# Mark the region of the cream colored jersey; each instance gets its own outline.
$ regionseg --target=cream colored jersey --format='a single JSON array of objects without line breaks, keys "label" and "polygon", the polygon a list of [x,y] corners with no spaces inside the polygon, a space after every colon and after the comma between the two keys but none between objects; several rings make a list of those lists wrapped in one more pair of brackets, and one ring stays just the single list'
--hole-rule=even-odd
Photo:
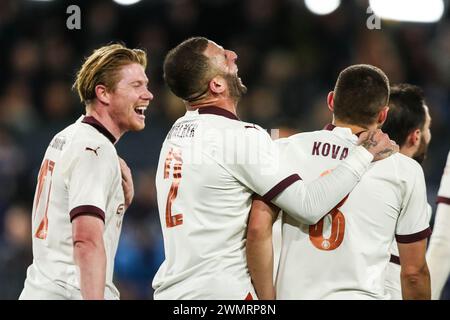
[{"label": "cream colored jersey", "polygon": [[[426,237],[431,233],[426,215],[427,205],[424,176],[420,165],[415,161],[400,154],[396,154],[386,159],[375,162],[352,191],[320,222],[311,226],[297,222],[287,214],[283,214],[282,241],[281,257],[276,284],[277,299],[388,299],[384,289],[384,275],[390,256],[389,249],[395,236],[398,242],[414,242]],[[328,125],[327,130],[298,134],[286,139],[278,140],[284,154],[288,154],[302,165],[298,167],[299,174],[306,182],[330,172],[343,160],[354,147],[357,137],[347,128],[341,128]]]},{"label": "cream colored jersey", "polygon": [[82,117],[72,125],[55,135],[47,149],[39,172],[32,214],[33,263],[28,269],[24,288],[19,299],[81,299],[78,267],[75,265],[71,222],[80,215],[92,215],[104,220],[104,241],[107,261],[105,299],[119,299],[119,293],[113,283],[114,259],[119,239],[124,211],[124,199],[118,155],[114,146],[115,138],[94,117]]},{"label": "cream colored jersey", "polygon": [[[306,187],[287,159],[279,158],[278,148],[266,131],[256,125],[243,122],[226,110],[214,107],[204,107],[194,111],[189,111],[173,125],[162,146],[156,178],[157,197],[161,224],[164,239],[165,259],[153,281],[154,299],[235,299],[256,298],[247,267],[245,248],[246,226],[254,192],[303,219],[318,219],[337,203],[339,196],[331,197],[325,195],[342,192],[342,197],[346,192],[336,186],[336,180],[328,181],[325,188],[314,189],[312,185]],[[354,155],[352,167],[359,168],[353,174],[349,171],[337,178],[344,180],[344,189],[349,190],[354,186],[373,158],[364,150],[359,149]]]},{"label": "cream colored jersey", "polygon": [[437,208],[434,222],[433,233],[427,253],[427,260],[431,279],[432,299],[439,299],[442,291],[447,281],[450,274],[450,198],[450,152],[449,152],[439,188],[437,200]]},{"label": "cream colored jersey", "polygon": [[[402,300],[401,280],[400,277],[401,270],[399,254],[397,243],[398,242],[394,239],[390,249],[390,262],[387,266],[385,278],[385,286],[386,292],[390,297],[391,300]],[[427,218],[429,222],[432,214],[432,207],[427,203]]]},{"label": "cream colored jersey", "polygon": [[440,187],[438,193],[437,203],[440,204],[445,204],[450,205],[450,153],[449,151],[446,164],[441,180]]}]

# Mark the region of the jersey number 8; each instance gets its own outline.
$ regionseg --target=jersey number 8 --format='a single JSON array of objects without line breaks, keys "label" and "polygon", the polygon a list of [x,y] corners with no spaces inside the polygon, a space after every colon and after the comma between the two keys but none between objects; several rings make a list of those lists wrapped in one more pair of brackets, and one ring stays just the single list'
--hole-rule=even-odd
[{"label": "jersey number 8", "polygon": [[[316,224],[309,227],[309,236],[310,240],[314,246],[320,250],[327,251],[335,250],[337,248],[342,244],[344,238],[345,226],[345,218],[343,214],[339,209],[344,204],[348,197],[348,194],[344,199],[339,202],[331,211]],[[331,219],[331,235],[327,238],[325,238],[323,232],[325,219]],[[322,176],[331,172],[328,170],[322,174]]]}]

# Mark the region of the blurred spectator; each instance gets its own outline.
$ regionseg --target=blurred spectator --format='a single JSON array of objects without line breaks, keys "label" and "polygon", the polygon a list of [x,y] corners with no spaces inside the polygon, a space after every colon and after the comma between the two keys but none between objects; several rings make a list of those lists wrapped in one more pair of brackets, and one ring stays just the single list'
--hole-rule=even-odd
[{"label": "blurred spectator", "polygon": [[30,88],[24,81],[13,81],[8,83],[2,96],[0,96],[0,125],[10,128],[14,132],[24,134],[30,134],[33,129],[37,126],[39,119],[36,108],[33,104]]},{"label": "blurred spectator", "polygon": [[10,202],[19,191],[20,176],[23,174],[25,163],[24,154],[11,135],[4,129],[0,128],[0,231],[3,224],[3,215]]},{"label": "blurred spectator", "polygon": [[30,214],[31,210],[26,206],[16,204],[10,207],[7,211],[5,217],[5,223],[3,236],[0,240],[0,284],[0,296],[4,299],[17,299],[23,289],[24,279],[28,265],[32,262],[31,247],[31,219]]},{"label": "blurred spectator", "polygon": [[114,32],[119,26],[118,8],[114,5],[112,1],[106,1],[102,0],[100,1],[93,1],[91,6],[89,9],[84,11],[87,25],[88,32],[85,34],[89,36],[88,44],[88,48],[92,48],[97,47],[97,44],[102,43],[106,44],[114,40]]},{"label": "blurred spectator", "polygon": [[446,21],[448,22],[442,24],[438,33],[436,33],[435,39],[433,39],[432,43],[427,52],[431,60],[435,63],[440,79],[447,88],[447,90],[450,86],[450,26],[450,22]]},{"label": "blurred spectator", "polygon": [[17,77],[29,77],[33,76],[38,69],[40,65],[40,53],[38,45],[35,41],[29,40],[21,39],[13,45],[11,53],[11,62],[14,74]]},{"label": "blurred spectator", "polygon": [[198,1],[192,0],[171,0],[169,4],[167,12],[169,24],[173,30],[172,32],[181,34],[184,37],[189,37],[195,30],[196,23],[197,23],[199,14],[198,9]]},{"label": "blurred spectator", "polygon": [[397,83],[404,82],[405,78],[404,72],[404,68],[402,64],[398,49],[395,45],[390,35],[379,30],[376,30],[369,32],[365,30],[360,33],[356,43],[354,63],[362,63],[374,65],[382,69],[386,74],[388,76],[391,83]]},{"label": "blurred spectator", "polygon": [[73,49],[70,43],[64,40],[63,36],[57,33],[56,34],[45,38],[43,45],[43,59],[45,64],[45,68],[47,73],[59,75],[62,77],[67,77],[67,67],[73,65]]},{"label": "blurred spectator", "polygon": [[71,117],[76,118],[75,111],[79,114],[84,110],[80,107],[76,108],[74,102],[73,96],[71,94],[71,85],[60,80],[58,80],[48,84],[48,86],[44,89],[43,98],[44,112],[45,110],[46,117],[52,121],[60,121]]}]

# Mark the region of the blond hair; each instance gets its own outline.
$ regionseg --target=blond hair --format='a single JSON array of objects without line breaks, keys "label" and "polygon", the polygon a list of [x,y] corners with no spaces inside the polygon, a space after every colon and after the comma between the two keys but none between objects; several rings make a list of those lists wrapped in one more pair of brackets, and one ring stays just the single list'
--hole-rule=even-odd
[{"label": "blond hair", "polygon": [[109,91],[114,91],[119,80],[119,70],[124,66],[133,63],[137,63],[146,68],[147,62],[146,52],[139,49],[130,49],[121,44],[111,44],[97,49],[86,59],[81,68],[77,73],[75,81],[72,88],[77,91],[81,102],[88,105],[92,100],[96,98],[95,87],[100,84],[104,85]]}]

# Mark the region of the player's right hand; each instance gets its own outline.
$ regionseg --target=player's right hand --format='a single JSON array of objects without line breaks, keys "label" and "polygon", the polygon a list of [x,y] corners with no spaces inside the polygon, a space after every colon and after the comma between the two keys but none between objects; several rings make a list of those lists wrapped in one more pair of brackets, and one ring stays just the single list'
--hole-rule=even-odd
[{"label": "player's right hand", "polygon": [[364,132],[359,136],[358,145],[361,145],[367,149],[374,157],[373,161],[382,160],[399,151],[399,147],[395,141],[391,140],[387,134],[383,133],[379,128],[375,130],[369,130]]}]

